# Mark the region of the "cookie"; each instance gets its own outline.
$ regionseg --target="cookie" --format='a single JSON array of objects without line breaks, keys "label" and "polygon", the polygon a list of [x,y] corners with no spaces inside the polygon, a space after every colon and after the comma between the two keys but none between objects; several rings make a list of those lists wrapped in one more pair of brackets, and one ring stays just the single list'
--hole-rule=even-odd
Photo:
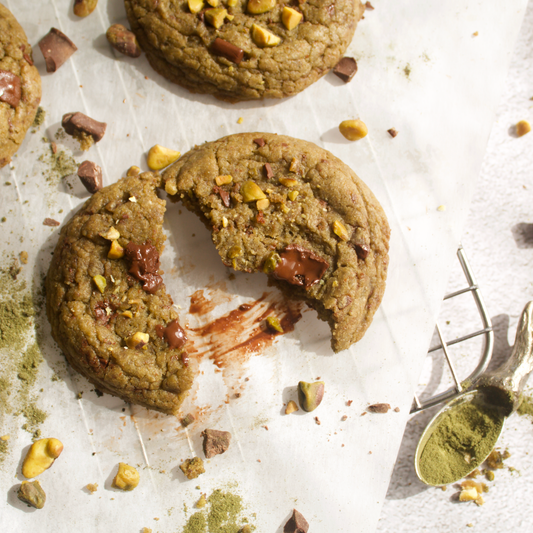
[{"label": "cookie", "polygon": [[155,191],[160,181],[158,174],[148,172],[136,177],[124,178],[94,194],[62,229],[46,279],[47,313],[53,336],[73,368],[89,379],[99,390],[118,396],[126,401],[168,413],[176,413],[192,383],[192,375],[185,350],[186,337],[178,322],[171,297],[167,294],[159,272],[159,258],[165,239],[162,229],[165,202],[158,198]]},{"label": "cookie", "polygon": [[346,349],[364,335],[382,299],[386,282],[390,229],[383,210],[370,190],[347,165],[327,151],[311,143],[285,136],[266,133],[247,133],[233,135],[193,148],[163,173],[164,186],[167,193],[200,216],[212,233],[212,238],[224,264],[242,272],[263,272],[290,297],[304,300],[317,310],[319,317],[329,323],[332,334],[332,348],[336,352]]},{"label": "cookie", "polygon": [[308,0],[295,5],[279,0],[214,0],[206,4],[202,0],[124,0],[131,27],[153,68],[163,76],[195,93],[209,93],[222,100],[233,101],[267,98],[280,98],[295,95],[319,79],[338,63],[352,39],[355,29],[364,9],[359,0]]},{"label": "cookie", "polygon": [[41,80],[37,69],[33,64],[31,47],[22,28],[8,9],[0,3],[0,168],[4,166],[11,161],[11,156],[19,149],[28,129],[33,123],[41,97]]}]

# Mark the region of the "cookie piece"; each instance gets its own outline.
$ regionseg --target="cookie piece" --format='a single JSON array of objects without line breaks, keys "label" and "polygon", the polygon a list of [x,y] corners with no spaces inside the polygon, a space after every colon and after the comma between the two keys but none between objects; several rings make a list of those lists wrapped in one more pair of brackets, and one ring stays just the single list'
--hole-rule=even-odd
[{"label": "cookie piece", "polygon": [[246,133],[233,135],[194,148],[164,172],[163,177],[166,193],[200,215],[212,233],[212,238],[224,264],[244,272],[264,271],[290,297],[302,299],[317,310],[319,317],[329,323],[332,333],[332,349],[337,352],[360,340],[369,326],[383,296],[387,272],[390,229],[384,212],[372,193],[350,168],[329,152],[311,143],[285,136],[266,133]]},{"label": "cookie piece", "polygon": [[165,239],[162,229],[165,204],[155,193],[161,179],[157,173],[146,172],[137,177],[125,178],[95,193],[62,229],[46,279],[47,313],[53,336],[72,366],[99,389],[133,403],[168,413],[176,413],[192,383],[192,376],[184,350],[185,339],[170,297],[166,292],[159,273],[159,258]]},{"label": "cookie piece", "polygon": [[[280,98],[295,95],[319,79],[338,63],[352,39],[357,24],[365,9],[359,0],[311,0],[290,8],[300,10],[304,18],[290,31],[283,21],[283,10],[290,7],[286,2],[271,0],[243,0],[221,1],[215,9],[202,1],[184,0],[124,0],[131,27],[153,68],[161,75],[195,93],[208,93],[227,101],[235,101],[268,98]],[[190,6],[194,9],[202,8],[201,12],[193,13]],[[220,11],[215,13],[213,9],[226,10],[227,15]]]},{"label": "cookie piece", "polygon": [[28,129],[33,122],[41,99],[41,80],[37,69],[33,64],[31,47],[22,28],[8,9],[0,3],[0,169],[11,161],[11,156],[19,149]]}]

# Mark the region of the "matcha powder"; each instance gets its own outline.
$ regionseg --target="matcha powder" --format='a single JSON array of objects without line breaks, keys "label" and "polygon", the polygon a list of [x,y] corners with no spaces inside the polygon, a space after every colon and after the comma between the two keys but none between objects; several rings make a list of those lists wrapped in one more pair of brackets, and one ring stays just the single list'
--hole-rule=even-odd
[{"label": "matcha powder", "polygon": [[443,413],[438,426],[428,440],[421,453],[419,463],[419,470],[422,478],[431,485],[446,485],[464,477],[481,463],[489,454],[493,448],[500,434],[505,418],[499,414],[498,410],[479,400],[475,401],[465,402]]}]

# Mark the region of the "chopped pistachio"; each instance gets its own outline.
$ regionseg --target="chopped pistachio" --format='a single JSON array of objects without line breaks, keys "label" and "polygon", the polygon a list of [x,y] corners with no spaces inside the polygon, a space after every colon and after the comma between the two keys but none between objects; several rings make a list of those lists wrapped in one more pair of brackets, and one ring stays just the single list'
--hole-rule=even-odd
[{"label": "chopped pistachio", "polygon": [[141,348],[147,344],[148,344],[150,338],[148,333],[136,332],[130,337],[126,341],[127,346],[132,349]]},{"label": "chopped pistachio", "polygon": [[299,194],[299,191],[295,190],[293,190],[288,193],[288,198],[292,201],[294,201]]},{"label": "chopped pistachio", "polygon": [[333,223],[333,230],[336,235],[340,238],[345,241],[349,240],[350,236],[346,227],[346,226],[337,220],[336,219]]},{"label": "chopped pistachio", "polygon": [[269,316],[266,320],[267,323],[270,328],[280,333],[283,333],[284,331],[282,327],[278,318],[273,316]]},{"label": "chopped pistachio", "polygon": [[356,141],[361,139],[365,137],[368,133],[368,129],[364,122],[358,119],[359,120],[346,120],[342,122],[339,126],[339,130],[342,135],[347,139],[351,141]]},{"label": "chopped pistachio", "polygon": [[224,215],[222,218],[222,225],[225,229],[228,225],[228,220]]},{"label": "chopped pistachio", "polygon": [[181,153],[162,146],[156,144],[150,149],[148,153],[147,160],[148,167],[152,170],[160,170],[168,166],[175,161],[180,157]]},{"label": "chopped pistachio", "polygon": [[138,486],[140,480],[140,476],[138,471],[133,467],[125,463],[120,462],[117,474],[113,480],[112,485],[114,487],[126,491],[130,491],[134,489]]},{"label": "chopped pistachio", "polygon": [[243,250],[241,246],[239,245],[235,245],[230,248],[230,249],[228,253],[228,257],[231,259],[238,257],[243,255]]},{"label": "chopped pistachio", "polygon": [[287,178],[281,177],[280,179],[279,177],[279,182],[286,187],[291,188],[297,185],[298,183],[299,182],[295,179],[291,178]]},{"label": "chopped pistachio", "polygon": [[261,27],[256,24],[252,24],[252,38],[256,45],[260,47],[271,47],[276,46],[281,43],[281,38],[272,33],[266,29]]},{"label": "chopped pistachio", "polygon": [[299,12],[292,8],[285,6],[283,9],[281,18],[284,25],[289,31],[293,29],[301,22],[303,15]]},{"label": "chopped pistachio", "polygon": [[126,177],[133,177],[138,175],[141,173],[141,169],[137,166],[131,166],[128,170],[126,175],[128,176]]},{"label": "chopped pistachio", "polygon": [[299,409],[296,403],[292,400],[290,401],[289,401],[285,410],[285,414],[290,414],[299,410]]},{"label": "chopped pistachio", "polygon": [[99,275],[97,275],[92,278],[98,289],[101,293],[104,293],[107,284],[106,280],[103,276]]},{"label": "chopped pistachio", "polygon": [[264,210],[268,208],[270,204],[270,201],[267,198],[257,201],[256,206],[258,210]]},{"label": "chopped pistachio", "polygon": [[223,25],[226,17],[228,13],[225,8],[213,8],[205,11],[204,15],[207,22],[213,26],[217,29],[221,28]]},{"label": "chopped pistachio", "polygon": [[231,183],[233,181],[233,177],[230,175],[221,175],[216,177],[215,176],[215,181],[218,186],[219,186]]},{"label": "chopped pistachio", "polygon": [[123,257],[124,255],[124,248],[119,244],[117,240],[113,240],[110,249],[108,253],[108,258],[113,259],[119,259]]},{"label": "chopped pistachio", "polygon": [[247,4],[247,12],[251,14],[261,14],[269,11],[273,9],[276,5],[276,0],[249,0]]},{"label": "chopped pistachio", "polygon": [[188,6],[191,13],[198,13],[203,9],[204,5],[204,4],[203,0],[188,0]]},{"label": "chopped pistachio", "polygon": [[105,239],[108,240],[112,241],[118,239],[120,236],[120,234],[116,228],[112,227],[110,228],[109,228],[107,232],[101,232],[99,235]]},{"label": "chopped pistachio", "polygon": [[273,272],[281,261],[281,257],[275,252],[271,252],[267,257],[264,262],[263,267],[263,272],[269,274]]},{"label": "chopped pistachio", "polygon": [[242,195],[245,202],[250,202],[259,200],[267,198],[261,189],[254,181],[248,180],[242,186],[240,191]]}]

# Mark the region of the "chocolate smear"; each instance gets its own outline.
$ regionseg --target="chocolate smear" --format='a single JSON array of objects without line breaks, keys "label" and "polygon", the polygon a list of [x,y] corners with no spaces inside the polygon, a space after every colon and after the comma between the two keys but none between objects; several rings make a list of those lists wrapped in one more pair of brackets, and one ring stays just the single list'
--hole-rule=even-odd
[{"label": "chocolate smear", "polygon": [[137,245],[130,242],[125,248],[125,256],[132,264],[128,272],[143,283],[143,290],[153,295],[162,283],[162,278],[158,273],[160,266],[159,253],[155,247],[148,242],[141,245]]},{"label": "chocolate smear", "polygon": [[244,51],[238,47],[229,42],[217,37],[211,46],[211,50],[213,54],[224,57],[235,64],[239,64],[242,60],[244,56]]},{"label": "chocolate smear", "polygon": [[21,96],[21,78],[9,71],[3,70],[0,69],[0,100],[10,105],[11,107],[16,108],[20,102]]},{"label": "chocolate smear", "polygon": [[276,279],[284,280],[294,285],[298,285],[303,286],[307,289],[319,281],[329,267],[329,263],[313,252],[299,245],[291,244],[285,248],[285,250],[279,254],[281,259],[274,270],[273,275]]},{"label": "chocolate smear", "polygon": [[171,349],[179,349],[183,347],[187,341],[187,337],[184,330],[180,325],[178,320],[175,319],[168,323],[166,327],[159,325],[156,326],[156,332],[158,336],[165,339]]},{"label": "chocolate smear", "polygon": [[336,75],[346,83],[350,82],[356,73],[358,68],[357,63],[355,59],[351,57],[343,57],[335,67],[333,71],[335,75]]},{"label": "chocolate smear", "polygon": [[62,118],[62,125],[66,133],[72,136],[79,134],[84,133],[93,137],[94,142],[99,142],[103,137],[106,131],[107,123],[99,122],[79,112],[75,112],[73,113],[66,113]]},{"label": "chocolate smear", "polygon": [[307,533],[309,528],[309,524],[300,512],[293,508],[293,514],[289,520],[284,527],[284,533]]},{"label": "chocolate smear", "polygon": [[229,447],[231,439],[231,435],[229,432],[209,429],[205,429],[201,434],[203,438],[203,447],[206,458],[208,459],[216,455],[224,453]]},{"label": "chocolate smear", "polygon": [[46,68],[47,72],[52,73],[62,66],[66,61],[77,49],[76,45],[63,33],[59,30],[55,28],[51,28],[49,33],[43,37],[39,43],[39,46],[46,62]]},{"label": "chocolate smear", "polygon": [[93,194],[102,188],[102,171],[100,167],[93,162],[89,161],[85,161],[80,164],[77,172],[81,182],[85,187],[89,193]]}]

